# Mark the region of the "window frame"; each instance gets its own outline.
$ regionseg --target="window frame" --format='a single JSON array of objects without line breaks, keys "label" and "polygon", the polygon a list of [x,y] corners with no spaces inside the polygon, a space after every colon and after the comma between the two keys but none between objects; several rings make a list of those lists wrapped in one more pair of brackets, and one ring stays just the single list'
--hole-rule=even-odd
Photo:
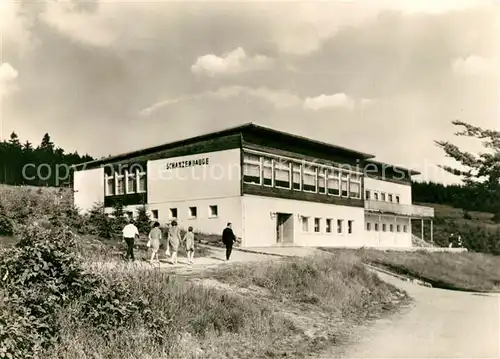
[{"label": "window frame", "polygon": [[[197,219],[197,206],[189,206],[188,209],[188,219]],[[194,208],[194,214],[193,216],[193,211],[192,211]]]},{"label": "window frame", "polygon": [[[115,184],[116,186],[114,175],[112,176],[105,174],[105,196],[114,196],[115,194]],[[111,190],[112,188],[111,194],[108,190],[108,182],[111,181]]]},{"label": "window frame", "polygon": [[[219,217],[218,206],[219,205],[209,205],[208,211],[209,209],[208,218],[217,218]],[[215,214],[213,214],[213,208],[215,208]]]},{"label": "window frame", "polygon": [[315,217],[314,220],[314,233],[321,233],[321,218],[317,217]]},{"label": "window frame", "polygon": [[353,234],[354,224],[354,220],[348,220],[347,223],[347,234],[349,235]]},{"label": "window frame", "polygon": [[[169,208],[169,219],[172,220],[177,220],[178,218],[178,208],[176,207],[171,207],[173,208]],[[173,212],[175,209],[175,212],[176,216],[173,216]]]},{"label": "window frame", "polygon": [[[302,166],[302,191],[308,193],[318,193],[318,167],[316,166],[314,167],[314,171],[308,169],[304,166]],[[314,177],[314,182],[315,190],[309,190],[305,189],[306,184],[305,183],[304,179],[305,181],[306,172],[309,176],[313,175]]]},{"label": "window frame", "polygon": [[333,219],[330,218],[326,218],[325,223],[325,233],[333,233]]},{"label": "window frame", "polygon": [[337,219],[337,234],[342,235],[344,234],[344,230],[343,225],[344,220],[342,219]]},{"label": "window frame", "polygon": [[[262,177],[263,169],[263,165],[262,156],[250,152],[244,151],[243,156],[243,167],[242,171],[243,173],[242,178],[244,183],[247,184],[253,185],[262,186],[263,182],[263,175]],[[254,165],[258,165],[259,169],[258,171],[259,173],[259,183],[245,181],[245,164]],[[250,155],[259,157],[258,161],[253,159],[250,159],[245,155]]]},{"label": "window frame", "polygon": [[[292,190],[292,184],[293,180],[292,175],[292,162],[288,160],[283,159],[284,162],[285,160],[288,164],[288,166],[282,165],[281,161],[277,161],[273,160],[273,169],[274,187],[282,189]],[[276,172],[277,170],[282,171],[287,171],[288,173],[288,187],[286,187],[278,185],[278,181],[276,179]],[[279,182],[283,182],[285,181],[281,181]],[[288,167],[287,169],[285,168]]]}]

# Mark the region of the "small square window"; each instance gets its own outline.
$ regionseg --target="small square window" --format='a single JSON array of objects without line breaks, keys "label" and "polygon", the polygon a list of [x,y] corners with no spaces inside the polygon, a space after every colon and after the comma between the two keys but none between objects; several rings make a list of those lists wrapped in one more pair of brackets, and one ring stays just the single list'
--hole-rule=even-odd
[{"label": "small square window", "polygon": [[365,198],[366,200],[370,200],[370,192],[371,191],[367,190],[365,192]]},{"label": "small square window", "polygon": [[177,219],[178,217],[178,213],[177,208],[170,208],[170,219]]},{"label": "small square window", "polygon": [[401,229],[399,224],[395,226],[397,227],[396,228],[397,232],[401,232]]},{"label": "small square window", "polygon": [[320,218],[315,218],[314,223],[314,231],[318,233],[319,231],[320,233],[320,220],[321,222]]},{"label": "small square window", "polygon": [[374,200],[378,200],[379,199],[379,195],[376,191],[374,194]]},{"label": "small square window", "polygon": [[152,210],[152,216],[154,220],[158,220],[159,216],[158,218],[158,210]]},{"label": "small square window", "polygon": [[396,201],[396,203],[400,203],[400,198],[397,194],[395,197]]},{"label": "small square window", "polygon": [[374,226],[375,231],[379,231],[379,224],[377,223],[375,223]]},{"label": "small square window", "polygon": [[389,202],[393,202],[393,195],[391,194],[388,195],[388,200]]},{"label": "small square window", "polygon": [[385,193],[381,193],[381,201],[385,201],[386,200],[386,196]]},{"label": "small square window", "polygon": [[382,225],[382,231],[385,232],[386,232],[386,225],[384,222]]},{"label": "small square window", "polygon": [[197,207],[189,207],[189,218],[193,219],[197,217]]},{"label": "small square window", "polygon": [[355,221],[351,220],[348,220],[348,234],[352,234],[353,232],[353,222]]},{"label": "small square window", "polygon": [[367,231],[371,231],[371,224],[372,223],[368,222],[367,221],[366,226]]},{"label": "small square window", "polygon": [[390,229],[390,232],[394,232],[394,229],[393,224],[390,224],[389,229],[390,227],[389,231]]},{"label": "small square window", "polygon": [[338,221],[337,219],[337,233],[342,234],[343,232],[343,220],[339,219]]},{"label": "small square window", "polygon": [[218,217],[218,206],[216,205],[210,205],[209,208],[209,217],[212,218]]},{"label": "small square window", "polygon": [[403,227],[403,230],[406,234],[407,230],[407,226],[405,224]]},{"label": "small square window", "polygon": [[332,231],[332,220],[330,219],[326,219],[326,227],[325,229],[327,233],[331,233]]}]

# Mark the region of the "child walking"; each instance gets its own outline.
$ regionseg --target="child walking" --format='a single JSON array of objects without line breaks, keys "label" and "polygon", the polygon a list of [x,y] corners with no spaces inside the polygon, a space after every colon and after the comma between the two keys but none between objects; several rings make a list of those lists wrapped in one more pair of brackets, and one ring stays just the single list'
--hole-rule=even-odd
[{"label": "child walking", "polygon": [[194,238],[193,227],[189,226],[188,231],[185,235],[183,239],[185,243],[186,247],[187,259],[190,265],[191,264],[193,263],[194,255]]},{"label": "child walking", "polygon": [[149,238],[148,247],[151,247],[152,251],[150,262],[152,265],[155,258],[156,256],[156,260],[159,261],[158,257],[158,253],[162,236],[162,233],[160,229],[160,224],[159,222],[155,222],[153,228],[150,232],[148,238]]}]

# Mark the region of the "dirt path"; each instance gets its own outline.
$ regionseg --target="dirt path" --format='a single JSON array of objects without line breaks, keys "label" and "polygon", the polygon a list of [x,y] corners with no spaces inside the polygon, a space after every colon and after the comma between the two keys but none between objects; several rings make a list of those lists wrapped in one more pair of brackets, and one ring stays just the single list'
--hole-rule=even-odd
[{"label": "dirt path", "polygon": [[341,356],[347,358],[500,358],[500,296],[495,294],[481,294],[460,292],[429,288],[405,282],[387,275],[379,274],[382,279],[406,291],[414,300],[413,305],[396,315],[376,322],[367,328],[361,329],[357,334],[356,343],[349,347],[342,353],[330,353],[324,356],[329,358]]}]

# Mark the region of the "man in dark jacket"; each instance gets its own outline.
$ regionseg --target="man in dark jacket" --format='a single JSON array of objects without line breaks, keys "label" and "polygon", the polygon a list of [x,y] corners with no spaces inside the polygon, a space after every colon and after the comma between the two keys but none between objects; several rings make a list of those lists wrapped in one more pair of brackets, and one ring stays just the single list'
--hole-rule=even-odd
[{"label": "man in dark jacket", "polygon": [[226,260],[229,260],[232,250],[233,245],[236,240],[236,237],[232,229],[232,224],[228,223],[226,228],[224,230],[222,236],[222,241],[226,247]]}]

